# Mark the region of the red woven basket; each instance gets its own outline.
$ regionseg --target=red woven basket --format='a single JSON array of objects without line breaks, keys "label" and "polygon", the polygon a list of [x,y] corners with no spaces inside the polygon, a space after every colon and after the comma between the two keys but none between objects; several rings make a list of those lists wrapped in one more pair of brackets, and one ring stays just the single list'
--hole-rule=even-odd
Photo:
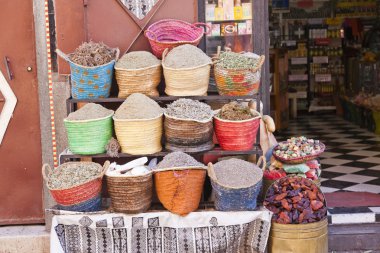
[{"label": "red woven basket", "polygon": [[[203,23],[197,23],[191,24],[187,22],[179,20],[171,19],[164,19],[150,25],[144,33],[145,37],[148,39],[152,49],[154,55],[160,59],[162,59],[162,54],[166,48],[171,49],[180,45],[187,44],[191,44],[197,46],[204,34],[210,33],[210,28],[207,24]],[[206,33],[204,28],[198,26],[206,26]]]},{"label": "red woven basket", "polygon": [[[224,150],[238,151],[242,151],[251,150],[253,146],[256,142],[256,138],[258,130],[260,124],[260,120],[261,116],[256,110],[250,110],[255,114],[253,115],[260,115],[251,119],[238,121],[224,120],[214,116],[214,127],[216,136],[220,146]],[[219,110],[214,113],[217,115]]]},{"label": "red woven basket", "polygon": [[[42,173],[43,177],[46,182],[47,187],[50,191],[51,194],[57,203],[60,205],[68,206],[77,204],[93,198],[99,194],[100,194],[102,187],[102,178],[105,172],[109,165],[109,160],[104,165],[102,170],[100,174],[95,178],[76,186],[68,188],[60,189],[54,189],[50,188],[48,184],[49,176],[52,170],[48,164],[44,164],[42,168]],[[55,169],[60,169],[61,166],[64,166],[71,163],[66,163],[61,165]],[[100,167],[102,165],[96,164]],[[79,163],[77,162],[70,162],[73,163]],[[46,173],[46,171],[47,170],[50,172]]]}]

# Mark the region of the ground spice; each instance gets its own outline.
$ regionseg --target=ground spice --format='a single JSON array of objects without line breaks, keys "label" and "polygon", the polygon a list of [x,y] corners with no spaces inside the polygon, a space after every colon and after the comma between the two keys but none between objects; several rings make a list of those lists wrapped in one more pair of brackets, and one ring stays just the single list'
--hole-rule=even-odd
[{"label": "ground spice", "polygon": [[210,106],[204,103],[194,100],[181,98],[175,101],[167,106],[166,113],[167,115],[181,119],[188,119],[201,121],[210,119],[212,118],[214,113]]},{"label": "ground spice", "polygon": [[272,220],[277,223],[286,224],[302,224],[316,222],[325,219],[327,215],[327,209],[324,197],[321,191],[311,180],[300,177],[286,177],[278,180],[268,189],[264,204],[267,209],[273,212]]},{"label": "ground spice", "polygon": [[75,63],[79,65],[90,67],[99,66],[110,62],[115,59],[116,55],[116,50],[109,47],[102,42],[98,43],[91,41],[89,42],[85,42],[80,45],[73,53],[69,55],[70,60]]},{"label": "ground spice", "polygon": [[162,161],[158,163],[155,169],[163,169],[177,167],[194,167],[192,166],[204,167],[204,164],[201,163],[196,160],[191,156],[185,153],[178,151],[177,152],[173,152],[165,156]]},{"label": "ground spice", "polygon": [[158,103],[153,100],[145,95],[140,93],[134,93],[129,96],[115,112],[115,119],[150,119],[155,118],[159,116],[163,113],[163,109],[158,105]]},{"label": "ground spice", "polygon": [[88,181],[92,179],[97,177],[102,171],[102,167],[99,167],[94,164],[84,163],[78,163],[72,164],[68,163],[58,169],[55,169],[49,176],[48,182],[48,186],[52,189],[60,189],[69,188],[80,184]]},{"label": "ground spice", "polygon": [[214,171],[218,182],[223,185],[231,187],[244,188],[251,186],[262,180],[263,174],[262,170],[254,164],[240,159],[232,158],[233,159],[224,160],[219,162],[214,165]]},{"label": "ground spice", "polygon": [[145,51],[135,51],[126,54],[122,56],[116,64],[115,66],[116,68],[127,69],[137,69],[146,68],[159,65],[161,64],[161,61],[156,58],[152,53]]},{"label": "ground spice", "polygon": [[240,120],[245,120],[253,118],[257,116],[252,113],[249,107],[235,101],[233,101],[223,106],[219,112],[218,115],[219,118],[227,120],[231,120],[235,121]]},{"label": "ground spice", "polygon": [[206,55],[203,51],[195,46],[188,44],[187,44],[176,47],[169,52],[164,60],[163,64],[167,67],[177,69],[188,68],[192,68],[203,65],[208,64],[212,64],[211,58]]},{"label": "ground spice", "polygon": [[259,58],[255,58],[246,56],[243,54],[231,52],[222,52],[220,55],[218,62],[217,61],[216,66],[228,69],[238,69],[236,70],[243,69],[253,69],[257,67],[259,63]]},{"label": "ground spice", "polygon": [[109,110],[98,104],[92,103],[88,103],[78,110],[74,112],[70,113],[66,119],[71,121],[82,120],[88,120],[104,118],[113,114],[113,110]]}]

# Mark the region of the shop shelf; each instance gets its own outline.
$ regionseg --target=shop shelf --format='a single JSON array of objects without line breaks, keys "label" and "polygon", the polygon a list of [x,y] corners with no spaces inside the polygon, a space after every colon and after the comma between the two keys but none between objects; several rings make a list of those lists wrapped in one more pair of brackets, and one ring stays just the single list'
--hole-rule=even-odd
[{"label": "shop shelf", "polygon": [[[219,147],[215,147],[214,149],[208,151],[196,152],[186,152],[192,155],[221,155],[225,156],[232,155],[262,155],[262,149],[256,144],[251,150],[245,151],[231,151],[223,150]],[[105,153],[104,154],[88,155],[79,155],[71,153],[69,149],[65,149],[59,156],[60,165],[68,160],[76,159],[89,158],[101,158],[116,159],[111,157]],[[123,153],[119,153],[119,158],[130,158],[146,156],[149,157],[162,157],[170,153],[172,151],[164,150],[155,154],[145,155],[134,155]]]}]

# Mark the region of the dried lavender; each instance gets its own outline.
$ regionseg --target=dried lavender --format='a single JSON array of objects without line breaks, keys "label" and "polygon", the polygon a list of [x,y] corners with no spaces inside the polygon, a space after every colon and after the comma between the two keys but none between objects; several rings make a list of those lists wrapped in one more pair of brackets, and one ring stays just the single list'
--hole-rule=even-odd
[{"label": "dried lavender", "polygon": [[166,114],[170,116],[182,119],[188,119],[202,121],[207,120],[213,117],[213,111],[210,106],[204,103],[200,102],[196,100],[187,99],[181,98],[183,99],[179,99],[168,105],[166,110]]}]

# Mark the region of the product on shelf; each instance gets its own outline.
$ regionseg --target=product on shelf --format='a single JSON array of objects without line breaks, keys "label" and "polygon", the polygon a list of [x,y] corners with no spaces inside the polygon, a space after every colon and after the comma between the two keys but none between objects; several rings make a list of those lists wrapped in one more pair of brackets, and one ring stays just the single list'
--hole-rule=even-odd
[{"label": "product on shelf", "polygon": [[175,152],[173,152],[166,155],[162,161],[158,163],[154,170],[169,168],[191,167],[204,167],[204,165],[196,160],[191,156],[183,152],[179,151]]},{"label": "product on shelf", "polygon": [[93,103],[88,103],[76,111],[70,113],[66,119],[66,120],[71,121],[90,120],[94,120],[104,118],[113,115],[114,111],[105,108],[101,105]]},{"label": "product on shelf", "polygon": [[167,55],[164,60],[164,65],[169,68],[179,69],[188,68],[192,68],[212,63],[211,58],[206,55],[202,50],[195,46],[187,44],[179,46],[170,51]]},{"label": "product on shelf", "polygon": [[114,117],[117,119],[152,119],[157,117],[163,114],[163,109],[159,106],[157,102],[143,94],[138,93],[134,93],[129,96],[121,105],[116,111]]},{"label": "product on shelf", "polygon": [[210,106],[204,103],[194,100],[183,98],[181,98],[168,105],[166,110],[165,111],[166,115],[167,115],[178,118],[179,119],[185,119],[202,121],[211,119],[213,117],[214,113]]},{"label": "product on shelf", "polygon": [[284,224],[301,224],[317,222],[325,219],[327,215],[327,209],[324,196],[321,191],[311,180],[300,177],[286,177],[278,180],[269,188],[264,202],[264,206],[273,213],[272,221],[277,223]]},{"label": "product on shelf", "polygon": [[91,41],[89,42],[85,42],[78,47],[73,53],[69,55],[69,59],[73,62],[80,65],[90,67],[98,66],[103,65],[110,62],[116,58],[117,51],[109,47],[102,42],[98,43]]},{"label": "product on shelf", "polygon": [[118,141],[114,138],[112,137],[109,141],[105,147],[107,154],[111,157],[118,157],[118,154],[120,149],[120,145]]},{"label": "product on shelf", "polygon": [[216,61],[216,66],[219,66],[223,68],[240,70],[245,69],[254,69],[260,66],[260,58],[258,57],[249,57],[246,55],[240,53],[228,52],[222,52],[217,62]]},{"label": "product on shelf", "polygon": [[245,106],[244,104],[234,101],[223,106],[218,113],[217,116],[222,119],[227,120],[231,120],[235,121],[240,120],[244,120],[251,119],[258,116],[254,114],[251,110],[249,106]]},{"label": "product on shelf", "polygon": [[161,61],[157,59],[154,55],[149,52],[145,51],[133,51],[135,52],[130,52],[124,55],[119,59],[115,65],[115,68],[127,69],[129,70],[145,68],[160,65]]},{"label": "product on shelf", "polygon": [[[261,189],[263,173],[261,169],[255,164],[239,159],[234,158],[230,159],[224,160],[213,165],[209,163],[208,168],[208,172],[215,195],[215,206],[217,210],[223,211],[254,210],[257,204],[257,198]],[[264,167],[265,165],[265,159],[260,158],[259,164],[261,160]]]}]

